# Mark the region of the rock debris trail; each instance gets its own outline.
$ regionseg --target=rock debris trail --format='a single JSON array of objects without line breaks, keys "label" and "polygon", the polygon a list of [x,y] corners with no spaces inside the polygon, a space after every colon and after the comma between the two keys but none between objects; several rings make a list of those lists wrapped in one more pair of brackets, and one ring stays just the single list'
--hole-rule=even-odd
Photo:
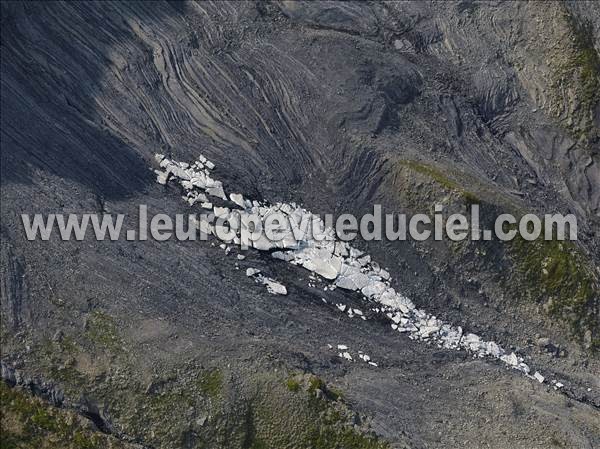
[{"label": "rock debris trail", "polygon": [[[211,171],[215,166],[203,156],[192,164],[170,160],[163,155],[157,153],[155,157],[161,169],[155,170],[157,182],[164,185],[173,182],[180,185],[185,193],[183,197],[190,206],[200,202],[202,207],[211,211],[208,217],[196,223],[200,231],[231,244],[263,251],[271,251],[272,257],[304,268],[333,283],[328,289],[340,288],[346,290],[360,292],[372,307],[371,311],[387,316],[394,331],[406,334],[408,338],[436,345],[440,348],[469,351],[474,357],[499,359],[508,366],[541,383],[551,384],[555,389],[563,388],[564,384],[555,380],[550,381],[537,371],[530,375],[531,369],[524,359],[513,352],[509,353],[493,341],[486,341],[476,334],[463,332],[461,326],[453,326],[416,307],[410,299],[395,291],[390,285],[390,274],[367,254],[336,238],[334,230],[326,227],[322,219],[294,203],[272,203],[246,200],[241,193],[231,193],[228,198],[221,181],[211,178]],[[261,274],[259,269],[248,268],[246,274],[267,287],[268,291],[274,294],[287,294],[286,286]],[[251,224],[269,222],[278,224],[273,232],[275,238],[268,238],[263,231],[258,238],[249,238],[255,231]],[[356,316],[367,320],[361,310],[349,308],[342,304],[336,304],[337,308],[351,317]],[[339,357],[349,361],[355,361],[345,345],[338,345]],[[206,195],[234,204],[237,208],[214,205]],[[372,366],[378,367],[367,354],[358,353],[358,358]],[[213,224],[212,218],[218,218],[229,225]]]},{"label": "rock debris trail", "polygon": [[257,282],[261,283],[266,286],[268,291],[273,294],[285,295],[287,294],[287,290],[285,286],[273,279],[262,275],[258,269],[252,268],[248,268],[246,271],[246,275],[249,277],[254,277]]}]

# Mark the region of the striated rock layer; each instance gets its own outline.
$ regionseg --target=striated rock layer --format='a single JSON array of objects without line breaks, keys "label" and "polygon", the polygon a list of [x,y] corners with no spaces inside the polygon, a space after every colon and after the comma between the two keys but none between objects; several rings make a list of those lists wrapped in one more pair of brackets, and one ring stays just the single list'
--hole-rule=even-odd
[{"label": "striated rock layer", "polygon": [[[90,439],[100,444],[151,447],[413,447],[596,447],[600,445],[599,327],[600,181],[598,82],[600,11],[597,2],[209,2],[3,2],[1,6],[1,262],[2,376],[14,390],[2,390],[13,401],[2,431],[35,445],[46,438],[56,442],[95,432],[110,434]],[[462,329],[466,345],[494,342],[509,355],[535,361],[544,382],[532,381],[499,362],[412,339],[390,326],[408,324],[365,307],[364,297],[382,294],[357,271],[335,259],[323,265],[321,253],[296,254],[302,267],[280,262],[286,252],[240,251],[220,242],[94,241],[89,233],[83,241],[26,241],[21,224],[20,213],[125,213],[124,228],[136,229],[139,203],[148,205],[148,214],[211,211],[220,214],[267,198],[271,204],[295,203],[315,213],[367,213],[379,202],[386,212],[428,213],[437,202],[449,212],[468,212],[471,203],[480,203],[484,224],[500,213],[576,213],[580,241],[566,245],[486,242],[353,242],[352,247],[379,262],[379,276],[421,310]],[[190,196],[163,176],[156,184],[156,152],[176,161],[199,161],[212,175],[183,181],[208,189]],[[424,340],[444,330],[433,321],[423,328]],[[44,412],[40,404],[67,409]]]}]

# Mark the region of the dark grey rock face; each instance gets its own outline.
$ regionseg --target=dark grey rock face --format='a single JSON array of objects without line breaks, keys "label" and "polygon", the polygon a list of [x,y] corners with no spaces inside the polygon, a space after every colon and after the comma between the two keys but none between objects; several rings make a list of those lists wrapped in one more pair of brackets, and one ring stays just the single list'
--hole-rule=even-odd
[{"label": "dark grey rock face", "polygon": [[[600,247],[600,171],[598,93],[594,91],[600,23],[600,10],[596,2],[413,2],[380,3],[296,2],[266,3],[204,2],[2,3],[1,120],[2,369],[13,383],[36,385],[65,396],[64,405],[102,418],[103,426],[125,441],[156,447],[199,447],[204,434],[217,447],[248,447],[264,421],[243,418],[264,405],[261,372],[270,380],[298,371],[313,372],[343,392],[349,407],[370,417],[371,429],[397,447],[600,447],[600,361],[580,344],[586,330],[596,339],[598,327],[568,330],[574,318],[547,311],[564,299],[526,276],[537,256],[492,243],[454,247],[442,242],[359,242],[389,269],[397,289],[445,321],[462,326],[531,358],[534,366],[571,386],[565,395],[488,362],[404,339],[381,322],[350,319],[334,308],[336,301],[361,308],[362,299],[338,290],[327,293],[328,304],[322,303],[323,285],[308,287],[308,273],[254,252],[241,261],[211,243],[136,241],[26,241],[19,214],[104,212],[129,214],[124,226],[136,227],[138,204],[170,215],[190,211],[177,190],[154,183],[153,154],[159,152],[181,161],[194,161],[201,152],[213,162],[228,191],[242,192],[251,199],[296,201],[317,213],[367,212],[375,201],[394,212],[427,212],[430,205],[441,201],[452,210],[464,210],[466,196],[479,198],[487,215],[503,212],[576,213],[581,234],[568,278],[582,273],[592,292],[579,316],[584,324],[600,322],[597,284]],[[167,392],[186,393],[197,373],[216,368],[224,371],[222,402],[214,400],[211,378],[200,383],[202,400],[191,413]],[[344,343],[380,360],[378,368],[343,362],[326,346]],[[244,274],[250,266],[285,283],[288,295],[274,297]],[[248,421],[237,440],[223,439],[233,422]],[[272,393],[282,414],[295,415],[296,402],[285,411],[283,393]],[[535,344],[542,337],[551,339],[555,352]],[[225,411],[215,416],[217,401]]]}]

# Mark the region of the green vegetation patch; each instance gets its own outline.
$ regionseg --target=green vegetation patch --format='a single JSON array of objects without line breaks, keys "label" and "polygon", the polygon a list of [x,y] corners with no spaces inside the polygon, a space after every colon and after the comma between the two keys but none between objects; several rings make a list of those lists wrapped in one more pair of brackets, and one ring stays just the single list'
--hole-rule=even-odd
[{"label": "green vegetation patch", "polygon": [[200,374],[198,381],[198,385],[200,390],[203,395],[213,398],[217,397],[221,394],[223,386],[223,376],[222,372],[218,369],[211,369]]},{"label": "green vegetation patch", "polygon": [[375,436],[356,429],[352,423],[354,414],[343,401],[340,395],[329,388],[320,377],[310,374],[298,374],[285,380],[284,386],[275,384],[275,379],[265,379],[265,383],[260,387],[250,409],[250,414],[247,418],[245,427],[240,430],[246,434],[244,447],[277,449],[281,447],[323,449],[386,449],[390,446]]},{"label": "green vegetation patch", "polygon": [[406,167],[413,171],[429,178],[445,189],[457,193],[463,197],[467,204],[479,203],[480,199],[474,194],[470,192],[451,179],[445,174],[431,165],[416,161],[399,161],[399,166]]},{"label": "green vegetation patch", "polygon": [[80,351],[74,341],[73,337],[68,336],[56,341],[48,339],[43,340],[39,346],[40,364],[47,370],[48,374],[53,380],[58,381],[65,385],[73,387],[80,387],[86,384],[87,380],[86,376],[76,369],[74,356]]},{"label": "green vegetation patch", "polygon": [[104,312],[96,311],[91,314],[86,323],[85,335],[90,341],[96,345],[112,352],[118,352],[122,351],[123,343],[119,335],[113,318]]},{"label": "green vegetation patch", "polygon": [[[550,86],[553,91],[553,98],[552,102],[556,105],[554,114],[560,117],[564,101],[563,94],[565,86],[574,94],[576,103],[569,117],[562,119],[564,126],[575,139],[582,139],[586,144],[599,137],[598,129],[594,124],[594,112],[600,101],[600,57],[594,46],[593,26],[589,21],[577,19],[564,5],[559,4],[566,35],[556,35],[556,39],[560,38],[559,45],[547,50],[552,71]],[[555,27],[556,31],[560,30],[564,27]]]},{"label": "green vegetation patch", "polygon": [[[292,449],[382,449],[390,447],[372,433],[369,426],[361,422],[333,389],[329,388],[323,380],[311,374],[284,375],[269,371],[244,370],[240,372],[225,368],[200,369],[188,366],[162,370],[161,375],[142,382],[126,369],[98,383],[89,379],[72,391],[73,396],[85,390],[91,399],[106,410],[112,421],[131,437],[153,447],[169,448],[190,447],[203,448],[278,449],[284,447]],[[87,421],[74,413],[52,407],[26,393],[6,388],[2,391],[3,435],[1,448],[97,448],[112,447],[106,442],[115,438],[78,424]],[[56,351],[59,341],[49,342],[52,351]],[[358,429],[353,425],[358,422],[362,423]],[[60,418],[64,412],[68,418]]]},{"label": "green vegetation patch", "polygon": [[286,383],[287,387],[289,391],[296,392],[300,390],[300,383],[297,379],[293,378],[289,378]]},{"label": "green vegetation patch", "polygon": [[526,295],[535,301],[544,303],[544,308],[550,316],[566,323],[575,337],[581,341],[590,340],[585,343],[594,350],[600,348],[600,292],[598,280],[591,270],[590,263],[572,242],[555,240],[549,241],[544,240],[526,241],[519,237],[512,241],[510,249],[514,259],[521,285],[526,289]]},{"label": "green vegetation patch", "polygon": [[[566,18],[569,27],[573,36],[573,44],[574,51],[572,56],[563,67],[568,71],[575,69],[579,70],[580,84],[578,92],[578,96],[585,112],[591,114],[596,105],[600,102],[600,57],[594,46],[593,27],[590,22],[578,22],[571,14],[567,13]],[[593,125],[591,119],[585,132],[591,132]]]},{"label": "green vegetation patch", "polygon": [[4,382],[0,382],[0,401],[2,412],[0,423],[0,449],[43,449],[47,448],[82,449],[89,449],[120,448],[125,447],[112,437],[85,428],[80,418],[71,412],[50,406],[39,399],[30,396],[22,391],[8,387]]},{"label": "green vegetation patch", "polygon": [[317,390],[325,391],[325,385],[323,381],[318,377],[313,375],[309,378],[308,382],[309,386],[308,387],[308,391],[309,393],[313,393]]}]

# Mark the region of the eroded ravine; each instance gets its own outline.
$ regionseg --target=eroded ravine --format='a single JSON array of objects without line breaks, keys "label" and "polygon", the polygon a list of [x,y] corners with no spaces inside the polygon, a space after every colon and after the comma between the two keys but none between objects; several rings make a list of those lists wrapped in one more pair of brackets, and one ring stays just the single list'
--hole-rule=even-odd
[{"label": "eroded ravine", "polygon": [[[513,352],[509,353],[495,342],[484,340],[474,333],[463,333],[462,326],[455,327],[416,307],[410,299],[397,292],[390,286],[390,274],[367,254],[338,239],[333,229],[327,227],[322,219],[294,203],[275,203],[245,199],[242,193],[225,193],[222,182],[211,177],[211,171],[216,166],[201,154],[197,161],[190,163],[173,161],[158,153],[155,158],[161,169],[155,170],[158,183],[165,185],[171,182],[180,186],[184,194],[183,198],[191,206],[199,202],[202,208],[210,211],[210,215],[195,219],[197,229],[207,235],[212,235],[228,244],[263,251],[269,251],[272,257],[304,268],[329,281],[331,290],[338,288],[363,294],[365,306],[389,319],[393,329],[414,339],[446,349],[467,351],[475,357],[498,359],[511,368],[521,372],[530,379],[549,384],[569,396],[572,387],[532,370],[523,358]],[[250,223],[264,222],[269,216],[277,213],[287,219],[278,227],[274,241],[267,238],[264,231],[257,237],[251,238]],[[287,294],[286,287],[273,279],[263,276],[259,270],[248,268],[247,275],[266,285],[268,292],[275,294]],[[340,311],[366,319],[360,309],[347,308],[344,304],[336,304]],[[345,344],[337,347],[340,357],[350,361],[354,360]],[[377,367],[369,355],[361,353],[356,358]],[[207,194],[223,205],[213,205]],[[222,245],[225,250],[229,253],[229,246]],[[593,392],[591,388],[586,386],[587,393]],[[600,404],[590,403],[600,409]]]}]

